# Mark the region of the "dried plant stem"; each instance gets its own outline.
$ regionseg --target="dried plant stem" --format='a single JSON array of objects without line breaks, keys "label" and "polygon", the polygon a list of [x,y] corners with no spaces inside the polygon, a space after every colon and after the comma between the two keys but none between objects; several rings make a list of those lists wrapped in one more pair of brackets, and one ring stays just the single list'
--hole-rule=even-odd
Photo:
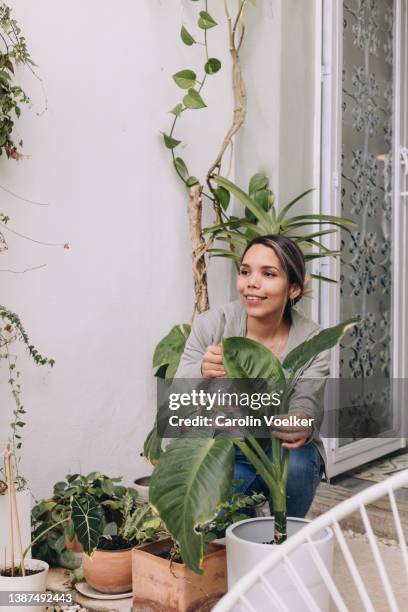
[{"label": "dried plant stem", "polygon": [[[225,136],[220,149],[206,176],[206,182],[211,193],[214,197],[213,202],[215,214],[215,224],[222,224],[222,208],[215,194],[215,188],[212,184],[212,180],[215,174],[218,174],[221,167],[223,157],[228,148],[231,147],[231,158],[228,171],[229,175],[232,161],[233,137],[244,123],[247,108],[245,84],[242,77],[239,55],[239,51],[242,44],[244,33],[243,12],[247,0],[242,0],[239,7],[238,12],[233,23],[227,0],[224,0],[224,8],[227,19],[229,39],[229,49],[232,59],[232,71],[234,106],[232,123]],[[207,241],[202,236],[202,201],[203,185],[195,185],[189,191],[189,199],[188,212],[192,252],[192,267],[194,283],[195,300],[192,317],[193,321],[196,312],[201,313],[209,308],[207,273],[208,263],[206,259],[206,253],[213,245],[215,237],[211,236]],[[236,39],[239,25],[242,25],[238,45]]]},{"label": "dried plant stem", "polygon": [[198,184],[190,188],[189,193],[188,213],[190,236],[192,251],[192,266],[195,296],[195,301],[193,311],[193,319],[196,312],[201,313],[207,310],[209,306],[207,279],[207,264],[205,258],[205,254],[209,247],[202,235],[202,186]]},{"label": "dried plant stem", "polygon": [[2,567],[3,575],[7,574],[6,573],[6,547],[5,544],[2,548]]},{"label": "dried plant stem", "polygon": [[14,536],[13,513],[12,502],[11,489],[10,464],[9,458],[10,456],[10,445],[11,444],[7,443],[4,455],[5,463],[6,475],[6,479],[8,495],[9,521],[9,532],[10,550],[11,572],[11,576],[14,576]]},{"label": "dried plant stem", "polygon": [[23,551],[19,518],[14,482],[12,460],[12,454],[10,450],[10,443],[7,443],[5,455],[8,483],[10,513],[11,523],[10,521],[11,533],[12,557],[12,576],[14,571],[14,545],[13,522],[13,512],[15,517],[16,523],[17,538],[20,556],[21,572],[22,576],[25,576],[24,558]]},{"label": "dried plant stem", "polygon": [[[228,24],[229,40],[229,49],[232,60],[232,72],[234,103],[233,121],[225,136],[220,149],[214,161],[207,172],[206,182],[211,192],[214,193],[214,189],[212,185],[211,180],[215,174],[219,172],[225,152],[232,142],[233,138],[245,121],[247,105],[247,100],[245,84],[243,80],[240,62],[239,53],[243,38],[244,32],[244,28],[242,20],[242,12],[246,1],[241,2],[236,19],[233,24],[227,1],[228,0],[224,0],[224,6]],[[216,223],[221,223],[221,215],[220,206],[217,202],[216,213]],[[241,21],[241,33],[238,45],[236,41],[237,28]]]}]

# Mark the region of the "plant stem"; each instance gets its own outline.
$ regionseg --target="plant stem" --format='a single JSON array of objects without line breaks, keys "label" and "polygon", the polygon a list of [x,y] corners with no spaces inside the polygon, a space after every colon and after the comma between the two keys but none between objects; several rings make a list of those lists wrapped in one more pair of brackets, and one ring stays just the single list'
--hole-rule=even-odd
[{"label": "plant stem", "polygon": [[23,553],[23,557],[22,561],[23,561],[27,553],[33,545],[49,531],[53,529],[59,525],[69,520],[71,518],[69,517],[68,517],[61,520],[56,523],[54,523],[49,527],[40,533],[27,547],[24,551]]}]

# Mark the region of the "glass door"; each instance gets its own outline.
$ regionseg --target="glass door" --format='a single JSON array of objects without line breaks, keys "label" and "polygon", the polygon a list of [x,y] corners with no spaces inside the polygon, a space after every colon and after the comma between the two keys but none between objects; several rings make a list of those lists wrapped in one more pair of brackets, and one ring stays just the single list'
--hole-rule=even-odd
[{"label": "glass door", "polygon": [[394,382],[396,378],[405,376],[402,370],[406,350],[399,338],[403,324],[400,300],[405,297],[403,270],[407,265],[402,228],[405,222],[400,192],[400,159],[401,137],[401,52],[404,47],[402,23],[406,16],[398,0],[329,0],[323,3],[321,209],[328,214],[339,214],[354,221],[355,227],[327,240],[327,244],[342,251],[338,262],[322,262],[319,273],[337,279],[337,286],[321,287],[320,318],[324,327],[359,314],[365,321],[344,339],[340,350],[333,351],[332,376],[341,378],[336,405],[338,421],[348,426],[340,426],[338,437],[326,439],[330,475],[334,475],[401,447],[406,442],[400,438],[403,404],[400,396],[404,386]]}]

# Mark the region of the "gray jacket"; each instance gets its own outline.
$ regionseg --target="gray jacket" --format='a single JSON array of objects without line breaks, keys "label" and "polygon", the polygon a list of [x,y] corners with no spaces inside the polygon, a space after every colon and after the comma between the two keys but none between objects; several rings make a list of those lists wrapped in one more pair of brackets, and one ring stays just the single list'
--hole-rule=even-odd
[{"label": "gray jacket", "polygon": [[[244,337],[246,333],[246,311],[240,300],[236,300],[225,305],[214,308],[196,317],[177,370],[175,378],[202,378],[201,364],[204,353],[208,346],[220,343],[222,337],[240,336]],[[301,384],[295,389],[290,398],[290,410],[301,410],[308,418],[314,418],[314,425],[313,432],[307,443],[314,442],[326,464],[326,457],[324,447],[319,434],[324,408],[323,399],[325,380],[329,375],[329,352],[327,351],[317,356],[304,367],[301,378],[322,379],[321,383],[313,381],[313,393],[305,392],[307,386]],[[321,330],[319,326],[306,317],[294,307],[292,311],[292,320],[287,343],[282,359],[295,347]]]}]

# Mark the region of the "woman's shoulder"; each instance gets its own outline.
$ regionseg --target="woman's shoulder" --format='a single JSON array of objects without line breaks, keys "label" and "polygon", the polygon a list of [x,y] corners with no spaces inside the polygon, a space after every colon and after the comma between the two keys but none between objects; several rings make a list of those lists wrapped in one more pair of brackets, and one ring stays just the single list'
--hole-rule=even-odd
[{"label": "woman's shoulder", "polygon": [[291,312],[292,318],[292,324],[294,333],[299,339],[300,342],[312,336],[321,331],[321,327],[301,311],[295,308]]},{"label": "woman's shoulder", "polygon": [[197,315],[195,320],[196,326],[203,330],[207,329],[216,330],[223,332],[225,328],[236,330],[234,334],[238,334],[244,317],[245,317],[245,310],[240,300],[235,300],[225,304],[219,305],[211,308],[205,312]]}]

